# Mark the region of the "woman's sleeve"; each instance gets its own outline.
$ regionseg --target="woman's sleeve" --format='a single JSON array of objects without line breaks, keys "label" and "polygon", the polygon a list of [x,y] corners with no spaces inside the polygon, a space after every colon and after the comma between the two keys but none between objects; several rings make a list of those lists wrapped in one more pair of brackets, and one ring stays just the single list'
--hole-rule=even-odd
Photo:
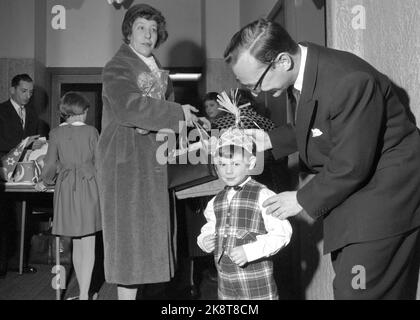
[{"label": "woman's sleeve", "polygon": [[179,129],[179,121],[184,121],[184,116],[182,108],[180,104],[174,102],[148,97],[138,86],[133,72],[128,64],[118,60],[113,60],[104,68],[103,77],[103,90],[104,104],[107,104],[112,110],[116,120],[120,125],[128,127],[139,128],[151,131],[158,131],[163,128],[171,129],[178,133]]},{"label": "woman's sleeve", "polygon": [[90,147],[93,154],[93,163],[95,163],[96,150],[99,137],[99,134],[96,128],[93,127],[93,134],[91,136],[90,143]]},{"label": "woman's sleeve", "polygon": [[52,130],[49,135],[48,148],[46,156],[44,160],[44,167],[43,167],[40,179],[47,185],[54,185],[57,171],[58,155],[58,147],[56,139],[56,134]]}]

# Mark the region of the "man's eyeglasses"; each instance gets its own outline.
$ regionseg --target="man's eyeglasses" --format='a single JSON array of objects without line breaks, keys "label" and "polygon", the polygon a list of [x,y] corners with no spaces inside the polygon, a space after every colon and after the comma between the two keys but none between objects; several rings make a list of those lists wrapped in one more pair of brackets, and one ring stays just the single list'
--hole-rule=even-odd
[{"label": "man's eyeglasses", "polygon": [[252,89],[253,92],[255,93],[260,91],[260,87],[266,75],[271,68],[275,61],[275,59],[273,59],[269,64],[259,79],[255,85]]}]

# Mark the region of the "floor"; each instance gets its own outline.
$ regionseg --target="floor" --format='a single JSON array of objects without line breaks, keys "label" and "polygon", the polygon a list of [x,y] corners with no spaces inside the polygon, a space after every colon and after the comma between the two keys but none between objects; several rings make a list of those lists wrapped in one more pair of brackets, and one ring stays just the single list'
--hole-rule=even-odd
[{"label": "floor", "polygon": [[[15,272],[8,272],[5,278],[0,280],[0,300],[56,300],[56,292],[51,285],[55,276],[52,272],[53,265],[44,265],[32,265],[37,268],[38,272],[34,274],[26,274],[20,275]],[[206,273],[202,268],[199,261],[195,272],[198,290],[192,293],[189,284],[189,280],[185,272],[180,271],[170,283],[162,284],[148,285],[143,288],[142,293],[138,295],[138,299],[155,300],[189,300],[193,299],[212,300],[217,300],[217,284],[206,277]],[[117,300],[117,290],[116,285],[103,283],[99,291],[98,300]],[[73,272],[70,271],[70,279],[67,283],[67,288],[62,293],[62,299],[66,299],[78,295],[78,284]]]}]

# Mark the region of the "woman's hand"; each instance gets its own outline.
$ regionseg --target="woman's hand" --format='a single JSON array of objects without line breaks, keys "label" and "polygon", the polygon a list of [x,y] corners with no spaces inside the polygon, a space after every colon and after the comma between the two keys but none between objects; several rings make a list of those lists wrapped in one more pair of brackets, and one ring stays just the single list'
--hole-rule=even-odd
[{"label": "woman's hand", "polygon": [[203,117],[200,117],[198,118],[202,125],[205,130],[210,131],[211,129],[211,124],[209,120],[207,118]]},{"label": "woman's hand", "polygon": [[194,113],[198,112],[198,109],[188,104],[186,105],[182,105],[182,107],[184,114],[184,118],[187,124],[187,126],[193,126],[193,121],[197,121],[198,119],[198,118]]},{"label": "woman's hand", "polygon": [[144,129],[138,128],[136,128],[136,132],[142,135],[146,135],[150,133],[150,131]]}]

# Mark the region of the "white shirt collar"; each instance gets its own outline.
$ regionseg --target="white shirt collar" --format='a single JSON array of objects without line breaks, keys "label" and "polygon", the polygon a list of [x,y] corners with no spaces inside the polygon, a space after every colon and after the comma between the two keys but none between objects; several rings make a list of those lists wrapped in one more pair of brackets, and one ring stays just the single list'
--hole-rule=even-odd
[{"label": "white shirt collar", "polygon": [[307,58],[308,48],[303,46],[299,44],[299,46],[301,50],[301,57],[300,66],[297,79],[296,80],[294,84],[294,88],[302,92],[304,75]]},{"label": "white shirt collar", "polygon": [[10,97],[10,101],[13,106],[18,114],[20,115],[21,109],[22,108],[24,109],[22,110],[24,113],[25,109],[24,107],[26,106],[21,106],[11,98]]},{"label": "white shirt collar", "polygon": [[[71,124],[71,125],[76,126],[81,126],[86,125],[86,124],[80,121],[76,121],[72,123]],[[65,122],[62,123],[58,126],[63,126],[70,125],[69,123]]]},{"label": "white shirt collar", "polygon": [[146,57],[137,52],[130,44],[129,46],[132,50],[151,70],[152,71],[158,71],[159,69],[156,62],[152,54],[150,57]]}]

